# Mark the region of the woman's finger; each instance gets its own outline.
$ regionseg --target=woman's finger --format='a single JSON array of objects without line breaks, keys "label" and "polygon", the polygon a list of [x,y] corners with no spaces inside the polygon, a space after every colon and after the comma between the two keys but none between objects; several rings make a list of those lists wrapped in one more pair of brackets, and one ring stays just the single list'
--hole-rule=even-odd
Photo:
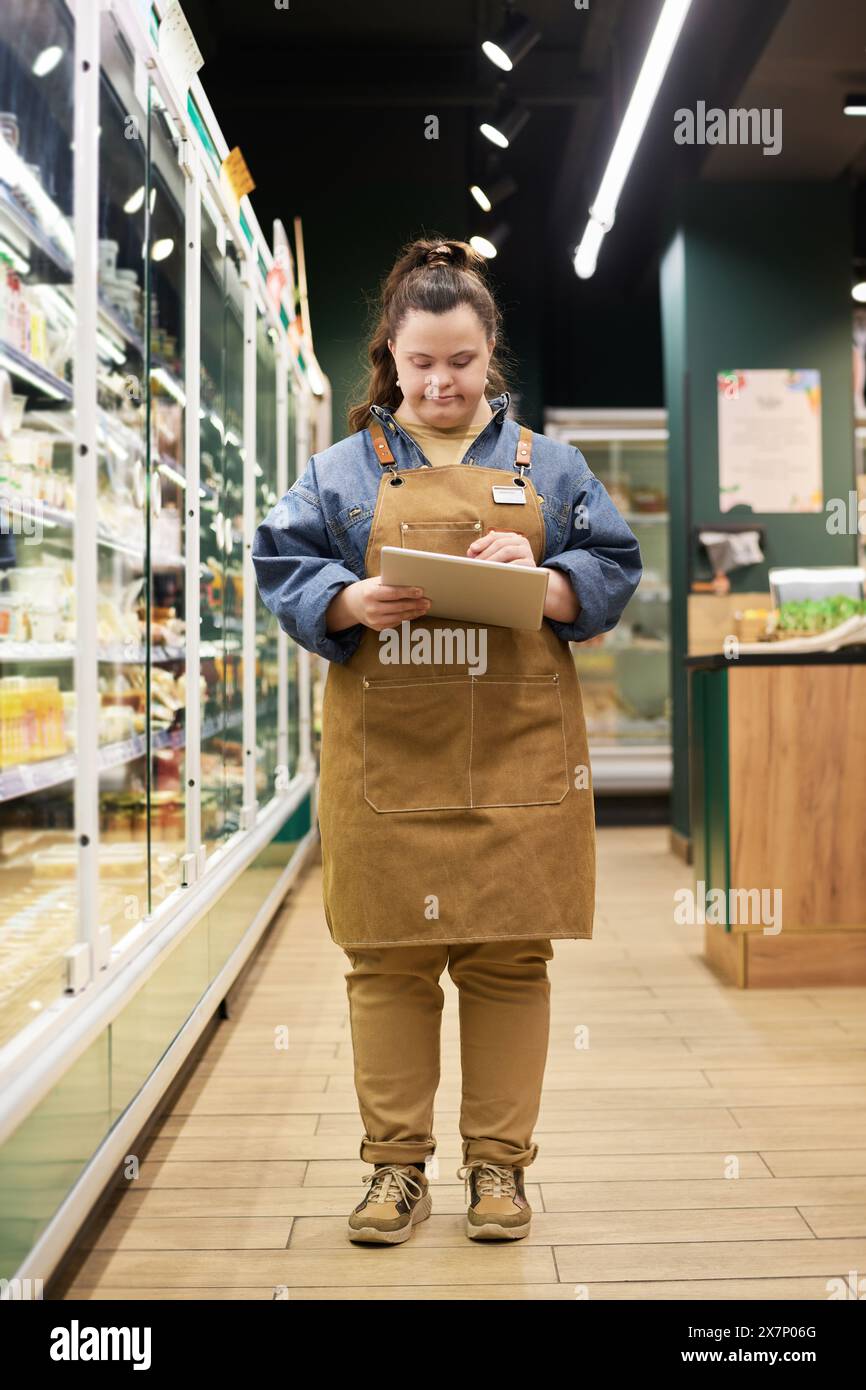
[{"label": "woman's finger", "polygon": [[428,601],[421,602],[417,600],[405,602],[401,604],[375,605],[374,610],[375,614],[389,620],[412,614],[416,615],[426,613],[430,605]]},{"label": "woman's finger", "polygon": [[381,584],[373,592],[374,602],[384,601],[403,600],[410,598],[423,597],[423,589],[413,586],[401,586]]},{"label": "woman's finger", "polygon": [[484,554],[484,559],[502,562],[508,562],[515,559],[521,559],[525,564],[535,566],[534,558],[524,545],[511,543],[497,543]]}]

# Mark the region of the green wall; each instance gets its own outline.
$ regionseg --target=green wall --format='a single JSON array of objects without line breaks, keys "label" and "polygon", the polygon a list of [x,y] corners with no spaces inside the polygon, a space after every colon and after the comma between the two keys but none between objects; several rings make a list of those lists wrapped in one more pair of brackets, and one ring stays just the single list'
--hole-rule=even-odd
[{"label": "green wall", "polygon": [[708,568],[691,536],[693,525],[753,518],[766,526],[765,563],[739,570],[731,576],[733,590],[765,590],[769,565],[855,563],[857,537],[828,535],[825,514],[754,514],[741,506],[725,514],[719,511],[716,372],[736,368],[817,368],[821,373],[824,498],[845,497],[854,484],[850,278],[852,233],[848,187],[842,184],[698,184],[680,189],[670,214],[669,233],[660,271],[665,396],[670,428],[673,737],[674,751],[673,825],[681,834],[689,835],[687,682],[682,660],[687,648],[686,611],[690,579],[710,576]]}]

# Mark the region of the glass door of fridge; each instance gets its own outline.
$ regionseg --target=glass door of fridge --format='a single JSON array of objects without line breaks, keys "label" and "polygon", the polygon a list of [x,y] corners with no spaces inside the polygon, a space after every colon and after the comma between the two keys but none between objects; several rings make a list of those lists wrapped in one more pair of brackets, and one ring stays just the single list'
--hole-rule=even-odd
[{"label": "glass door of fridge", "polygon": [[75,633],[73,400],[75,322],[74,297],[73,152],[74,29],[70,11],[60,0],[4,0],[0,13],[0,201],[0,1045],[66,988],[65,954],[76,943],[78,930],[77,848],[74,831],[75,743]]},{"label": "glass door of fridge", "polygon": [[[285,782],[287,769],[281,768],[278,748],[279,678],[278,662],[279,626],[277,619],[265,606],[256,593],[256,799],[260,807],[266,805]],[[256,331],[256,525],[263,519],[279,499],[277,493],[277,379],[278,363],[275,342],[276,335],[263,314],[258,313]]]},{"label": "glass door of fridge", "polygon": [[229,241],[226,254],[223,310],[226,411],[223,456],[223,627],[224,649],[222,677],[223,699],[223,727],[221,753],[223,764],[224,808],[223,835],[231,835],[240,828],[244,793],[243,722],[243,538],[244,485],[243,404],[244,376],[243,290],[240,258],[234,243]]},{"label": "glass door of fridge", "polygon": [[185,716],[187,693],[185,574],[185,395],[183,386],[185,305],[184,182],[178,160],[177,135],[153,82],[148,83],[150,150],[147,193],[148,225],[146,343],[149,367],[148,420],[147,424],[149,500],[148,520],[149,588],[147,598],[149,645],[149,748],[148,815],[151,903],[156,906],[181,883],[181,861],[186,849],[186,741]]},{"label": "glass door of fridge", "polygon": [[101,17],[99,118],[98,279],[99,320],[97,333],[98,563],[99,810],[100,814],[99,924],[108,924],[115,942],[150,911],[148,812],[151,708],[149,634],[149,561],[151,474],[149,465],[147,343],[149,203],[152,194],[147,154],[148,100],[136,85],[133,59],[111,12],[105,11]]},{"label": "glass door of fridge", "polygon": [[[286,637],[287,649],[288,718],[288,774],[290,778],[298,772],[300,756],[300,715],[299,692],[298,647],[290,638]],[[300,470],[306,466],[307,459],[300,460],[298,454],[299,402],[293,374],[290,371],[287,401],[287,449],[288,457],[286,491],[297,480]]]},{"label": "glass door of fridge", "polygon": [[550,434],[578,448],[639,541],[643,565],[642,581],[613,631],[572,646],[580,679],[596,788],[600,792],[665,792],[670,788],[671,770],[669,520],[666,416],[663,411],[551,411],[546,426]]},{"label": "glass door of fridge", "polygon": [[200,390],[200,663],[202,694],[201,769],[201,831],[203,844],[214,849],[225,836],[225,779],[222,752],[226,639],[237,642],[239,633],[226,634],[224,627],[224,438],[226,426],[224,319],[226,260],[223,224],[206,199],[201,210],[201,367]]}]

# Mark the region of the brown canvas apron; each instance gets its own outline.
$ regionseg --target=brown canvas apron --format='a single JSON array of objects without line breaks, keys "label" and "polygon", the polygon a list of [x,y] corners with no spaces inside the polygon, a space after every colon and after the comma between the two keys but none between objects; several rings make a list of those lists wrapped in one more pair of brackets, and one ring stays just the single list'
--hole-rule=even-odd
[{"label": "brown canvas apron", "polygon": [[[415,619],[403,631],[437,630],[456,645],[430,649],[440,664],[382,664],[382,634],[366,627],[360,645],[346,663],[329,663],[323,702],[318,816],[322,843],[324,912],[333,941],[344,948],[528,938],[591,938],[595,892],[595,827],[589,760],[580,689],[571,650],[545,621],[538,632],[486,626],[486,672],[472,674],[479,647],[461,647],[474,625],[440,617]],[[367,576],[378,575],[383,544],[464,556],[470,542],[492,529],[522,531],[529,540],[536,565],[544,558],[545,530],[538,494],[522,468],[531,467],[532,432],[522,426],[513,476],[499,468],[463,464],[397,469],[379,422],[369,429],[383,470],[365,560]],[[527,503],[517,506],[495,501],[491,489],[523,485]]]}]

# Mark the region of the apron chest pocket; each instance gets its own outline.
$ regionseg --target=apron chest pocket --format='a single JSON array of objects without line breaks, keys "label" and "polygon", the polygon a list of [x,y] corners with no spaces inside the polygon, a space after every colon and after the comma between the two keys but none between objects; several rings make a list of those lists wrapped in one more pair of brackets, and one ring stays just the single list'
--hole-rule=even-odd
[{"label": "apron chest pocket", "polygon": [[364,797],[377,813],[540,805],[561,802],[569,788],[563,712],[558,674],[365,678],[362,684]]},{"label": "apron chest pocket", "polygon": [[402,548],[431,551],[442,554],[459,556],[465,558],[470,544],[482,535],[482,524],[480,519],[463,522],[412,522],[404,521],[400,523]]}]

